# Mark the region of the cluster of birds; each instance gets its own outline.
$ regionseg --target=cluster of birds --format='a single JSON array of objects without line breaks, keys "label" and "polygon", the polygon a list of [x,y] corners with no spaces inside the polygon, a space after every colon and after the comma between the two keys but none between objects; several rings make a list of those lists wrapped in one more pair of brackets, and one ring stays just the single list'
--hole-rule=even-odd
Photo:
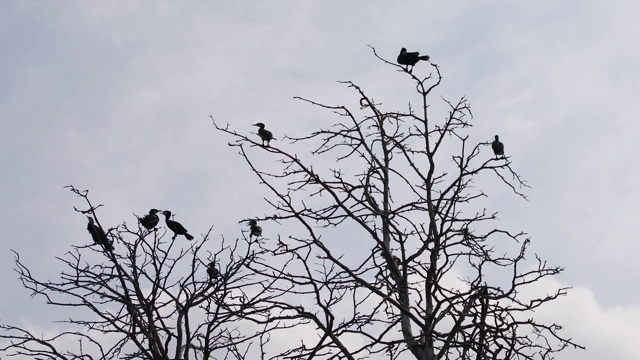
[{"label": "cluster of birds", "polygon": [[[160,220],[157,214],[160,213],[165,215],[165,221],[168,228],[174,233],[173,240],[179,235],[183,235],[188,240],[193,240],[193,236],[189,234],[185,227],[181,224],[171,219],[171,211],[166,210],[164,211],[160,211],[156,209],[151,209],[148,214],[139,219],[139,223],[148,230],[152,230],[156,227]],[[93,239],[94,243],[102,245],[106,250],[113,251],[114,249],[112,241],[110,241],[102,228],[96,224],[93,218],[89,216],[87,216],[88,221],[87,228]]]},{"label": "cluster of birds", "polygon": [[[157,226],[160,220],[157,214],[160,213],[164,215],[167,227],[174,233],[173,240],[179,235],[183,235],[188,240],[193,240],[193,236],[189,234],[185,227],[178,222],[171,219],[172,212],[167,210],[161,211],[154,209],[150,209],[148,214],[139,219],[139,223],[150,232]],[[403,46],[397,58],[398,64],[405,66],[404,70],[411,74],[414,66],[420,61],[429,61],[430,55],[422,55],[418,52],[409,52]],[[93,217],[87,216],[88,220],[87,229],[91,235],[95,243],[103,246],[105,250],[114,251],[113,243],[108,238],[102,228],[95,223]],[[269,146],[271,140],[276,140],[271,131],[265,129],[265,124],[259,122],[252,125],[259,128],[257,133],[262,141],[262,146]],[[504,147],[503,143],[499,141],[499,136],[495,134],[495,139],[491,144],[495,157],[504,156]],[[250,232],[250,237],[260,237],[262,234],[262,228],[258,226],[256,220],[249,220]],[[207,267],[207,274],[213,279],[217,278],[220,275],[213,261]]]},{"label": "cluster of birds", "polygon": [[[167,210],[163,211],[155,209],[150,209],[148,214],[138,219],[140,224],[149,231],[153,231],[158,224],[160,220],[158,213],[164,214],[167,227],[174,233],[172,240],[175,240],[178,235],[183,235],[186,239],[191,241],[194,237],[190,235],[184,226],[178,222],[171,219],[172,212]],[[95,244],[99,244],[106,250],[112,252],[114,249],[113,243],[107,236],[103,229],[95,223],[93,217],[87,216],[88,221],[87,228],[92,237]],[[250,238],[255,236],[256,238],[262,236],[262,228],[258,225],[255,219],[249,220],[250,232]],[[207,273],[212,280],[217,278],[220,274],[216,266],[215,262],[211,262],[207,267]]]}]

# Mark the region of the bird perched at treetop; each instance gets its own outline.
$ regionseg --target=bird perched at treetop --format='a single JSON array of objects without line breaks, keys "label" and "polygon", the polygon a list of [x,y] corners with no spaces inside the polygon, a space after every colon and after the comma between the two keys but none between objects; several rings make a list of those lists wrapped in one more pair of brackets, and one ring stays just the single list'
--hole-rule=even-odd
[{"label": "bird perched at treetop", "polygon": [[106,249],[110,251],[114,250],[112,243],[108,239],[101,227],[94,223],[94,218],[87,216],[88,222],[87,229],[91,235],[94,241],[94,243],[102,245]]},{"label": "bird perched at treetop", "polygon": [[215,279],[219,276],[219,272],[216,267],[215,264],[215,262],[211,261],[213,262],[210,262],[207,268],[207,272],[211,280]]},{"label": "bird perched at treetop", "polygon": [[492,143],[492,147],[494,154],[496,157],[500,156],[504,156],[504,147],[503,143],[499,141],[499,136],[497,135],[495,135],[495,139]]},{"label": "bird perched at treetop", "polygon": [[139,219],[140,224],[146,228],[146,229],[151,230],[156,227],[159,221],[159,216],[158,218],[157,213],[160,211],[156,209],[150,209],[148,215],[146,215]]},{"label": "bird perched at treetop", "polygon": [[[427,61],[431,58],[427,55],[420,56],[418,52],[407,52],[406,48],[403,47],[400,52],[397,58],[398,64],[405,65],[405,71],[411,74],[413,67],[417,62],[421,60]],[[411,69],[408,67],[411,66]]]},{"label": "bird perched at treetop", "polygon": [[174,236],[172,237],[173,241],[179,235],[184,235],[189,241],[193,240],[193,236],[187,233],[189,232],[184,228],[184,226],[177,222],[170,219],[171,215],[171,211],[166,210],[161,213],[165,215],[165,221],[168,228],[173,232],[174,232]]},{"label": "bird perched at treetop", "polygon": [[262,123],[255,123],[257,124],[253,124],[253,126],[257,126],[259,127],[258,134],[261,138],[262,140],[262,145],[265,146],[265,140],[268,147],[271,140],[276,140],[271,132],[265,129],[265,125]]},{"label": "bird perched at treetop", "polygon": [[251,219],[250,221],[249,219],[250,231],[250,237],[254,236],[259,237],[260,237],[262,233],[262,229],[261,227],[257,225],[257,221],[253,219]]}]

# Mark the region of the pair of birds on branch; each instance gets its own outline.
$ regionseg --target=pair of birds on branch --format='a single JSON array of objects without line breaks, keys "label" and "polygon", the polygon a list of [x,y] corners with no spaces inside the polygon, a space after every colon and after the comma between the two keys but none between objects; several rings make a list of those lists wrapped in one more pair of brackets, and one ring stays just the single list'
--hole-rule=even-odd
[{"label": "pair of birds on branch", "polygon": [[171,211],[166,210],[164,211],[160,211],[156,209],[150,209],[148,214],[139,219],[140,224],[148,230],[152,230],[156,227],[159,222],[159,218],[157,214],[158,213],[165,215],[165,221],[168,228],[174,233],[173,240],[179,235],[183,235],[189,240],[193,240],[193,236],[189,234],[185,227],[181,224],[171,219]]}]

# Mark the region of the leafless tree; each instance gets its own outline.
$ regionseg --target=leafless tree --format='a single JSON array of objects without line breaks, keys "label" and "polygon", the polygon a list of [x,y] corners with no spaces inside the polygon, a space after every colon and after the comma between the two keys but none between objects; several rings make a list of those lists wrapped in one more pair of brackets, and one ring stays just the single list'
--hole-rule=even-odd
[{"label": "leafless tree", "polygon": [[[230,243],[210,240],[211,229],[203,237],[192,242],[174,240],[161,229],[147,230],[138,225],[131,226],[126,223],[109,229],[100,223],[98,214],[102,205],[93,206],[87,193],[69,185],[70,190],[85,200],[88,208],[75,210],[94,219],[100,230],[104,232],[112,246],[99,243],[90,245],[91,237],[87,233],[87,245],[77,246],[58,259],[66,268],[56,280],[44,280],[31,272],[18,253],[14,251],[16,268],[23,286],[31,291],[34,297],[45,299],[47,304],[63,308],[62,313],[71,317],[63,321],[66,331],[48,337],[24,328],[7,324],[0,324],[0,353],[27,358],[48,359],[244,359],[249,351],[258,351],[268,342],[268,331],[282,326],[274,322],[260,320],[269,317],[269,309],[255,305],[263,294],[259,291],[265,284],[257,285],[250,272],[246,270],[247,264],[261,257],[261,252],[256,247],[257,239],[244,236]],[[252,318],[252,323],[243,323],[242,317]],[[76,308],[88,309],[88,314]],[[256,327],[257,321],[265,324]],[[78,347],[68,348],[75,343]]]},{"label": "leafless tree", "polygon": [[[229,145],[237,150],[269,194],[266,199],[274,211],[258,220],[264,225],[282,223],[288,236],[258,244],[273,257],[245,264],[271,286],[265,291],[285,294],[272,303],[272,308],[311,322],[299,326],[299,342],[280,354],[278,358],[330,359],[411,358],[424,360],[447,359],[553,359],[553,354],[569,346],[582,347],[563,335],[558,324],[544,324],[535,319],[535,309],[567,293],[566,287],[528,298],[523,295],[527,287],[564,269],[549,265],[536,255],[529,261],[525,256],[531,240],[525,233],[497,228],[497,212],[487,211],[482,204],[489,195],[475,185],[495,183],[524,200],[527,184],[514,169],[511,156],[494,157],[490,141],[472,142],[469,137],[473,121],[468,101],[464,97],[456,101],[440,100],[448,109],[445,114],[430,114],[431,98],[443,80],[438,65],[430,63],[431,73],[423,79],[380,57],[373,49],[374,55],[414,86],[417,94],[405,110],[386,110],[359,86],[349,81],[341,83],[353,91],[352,105],[330,105],[303,98],[296,98],[338,117],[307,136],[293,137],[279,136],[279,142],[264,145],[258,136],[239,132],[211,117],[215,128],[233,138]],[[291,148],[313,149],[309,153],[297,154]]]}]

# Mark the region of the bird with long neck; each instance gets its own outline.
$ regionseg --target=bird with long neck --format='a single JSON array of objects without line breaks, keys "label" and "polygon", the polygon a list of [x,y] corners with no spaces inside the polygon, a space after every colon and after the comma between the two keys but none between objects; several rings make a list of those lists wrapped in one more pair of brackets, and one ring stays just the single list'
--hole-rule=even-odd
[{"label": "bird with long neck", "polygon": [[171,238],[174,240],[178,235],[182,235],[186,237],[189,241],[193,240],[194,236],[190,235],[184,226],[176,221],[171,220],[171,211],[166,210],[161,213],[165,215],[165,221],[167,226],[175,235]]},{"label": "bird with long neck", "polygon": [[95,223],[92,217],[87,216],[88,221],[87,228],[88,232],[90,233],[93,239],[94,243],[102,245],[106,250],[113,251],[114,249],[113,245],[108,239],[105,233],[102,228]]},{"label": "bird with long neck", "polygon": [[[426,55],[420,56],[419,52],[407,52],[407,49],[403,47],[400,52],[397,58],[397,62],[401,65],[405,65],[405,71],[411,74],[413,68],[417,62],[421,60],[426,61],[430,60],[430,56]],[[411,66],[411,69],[408,67]]]},{"label": "bird with long neck", "polygon": [[499,136],[497,135],[495,135],[495,139],[492,143],[492,147],[494,154],[496,157],[500,156],[504,156],[504,145],[503,143],[499,141]]},{"label": "bird with long neck", "polygon": [[156,209],[150,209],[148,214],[139,219],[140,224],[144,227],[149,230],[151,230],[156,227],[159,222],[159,218],[156,214],[160,211]]},{"label": "bird with long neck", "polygon": [[266,146],[268,147],[270,143],[271,140],[276,140],[273,136],[273,135],[270,131],[265,129],[265,125],[262,123],[255,123],[257,124],[253,124],[253,126],[257,126],[259,127],[258,134],[261,138],[262,140],[262,145],[265,146],[265,140],[266,142]]}]

